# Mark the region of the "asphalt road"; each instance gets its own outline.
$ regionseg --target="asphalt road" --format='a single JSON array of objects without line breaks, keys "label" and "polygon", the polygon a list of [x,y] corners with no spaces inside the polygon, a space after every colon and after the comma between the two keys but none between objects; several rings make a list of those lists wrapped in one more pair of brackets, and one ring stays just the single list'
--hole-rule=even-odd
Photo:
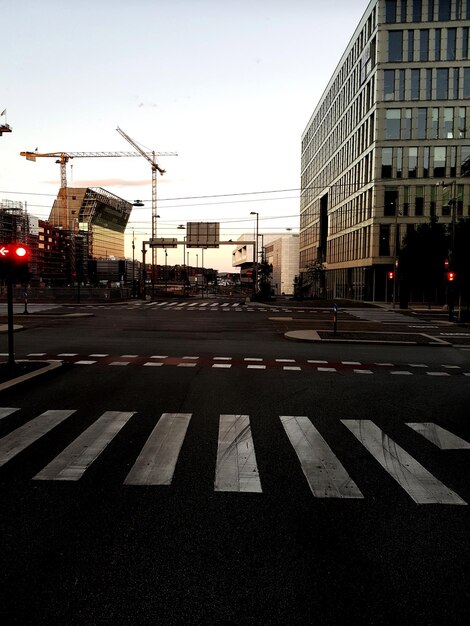
[{"label": "asphalt road", "polygon": [[[15,335],[16,357],[62,359],[63,367],[0,393],[0,467],[2,560],[1,577],[3,622],[27,624],[350,624],[462,624],[469,617],[469,450],[470,434],[468,411],[470,360],[466,347],[333,344],[308,344],[285,341],[286,321],[272,319],[272,311],[175,311],[138,304],[86,309],[93,317],[46,317],[27,321],[28,329]],[[319,324],[324,313],[296,313],[316,317]]]}]

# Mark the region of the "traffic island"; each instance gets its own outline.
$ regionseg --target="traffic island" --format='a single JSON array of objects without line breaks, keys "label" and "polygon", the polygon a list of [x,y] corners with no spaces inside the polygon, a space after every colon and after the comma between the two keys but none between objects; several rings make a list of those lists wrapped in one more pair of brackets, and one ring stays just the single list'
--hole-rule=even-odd
[{"label": "traffic island", "polygon": [[6,362],[0,363],[0,391],[4,390],[18,384],[36,377],[59,367],[62,365],[62,361],[52,361],[54,360],[43,361],[17,360],[13,365]]},{"label": "traffic island", "polygon": [[289,340],[303,342],[328,343],[357,343],[378,344],[411,345],[450,346],[449,342],[431,336],[424,333],[420,333],[364,331],[337,331],[337,332],[325,330],[297,330],[284,333],[284,337]]}]

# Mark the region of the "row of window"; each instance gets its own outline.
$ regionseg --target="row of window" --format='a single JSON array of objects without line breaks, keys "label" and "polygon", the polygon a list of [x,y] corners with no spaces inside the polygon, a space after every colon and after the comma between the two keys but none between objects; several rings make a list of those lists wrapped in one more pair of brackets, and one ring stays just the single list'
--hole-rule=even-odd
[{"label": "row of window", "polygon": [[384,140],[408,140],[417,139],[424,140],[453,139],[464,139],[469,133],[466,127],[469,112],[466,107],[418,107],[420,108],[389,109],[385,110],[384,129]]},{"label": "row of window", "polygon": [[385,101],[398,100],[402,101],[447,100],[470,99],[470,67],[458,68],[418,68],[394,70],[384,70],[383,98]]},{"label": "row of window", "polygon": [[385,23],[399,23],[429,21],[445,21],[466,19],[470,19],[470,0],[385,0]]},{"label": "row of window", "polygon": [[390,31],[388,41],[388,58],[389,62],[402,61],[414,62],[467,60],[469,56],[469,26],[460,28],[426,29],[399,31]]},{"label": "row of window", "polygon": [[370,248],[371,246],[371,226],[366,226],[328,241],[327,256],[327,263],[334,263],[357,260],[367,258],[371,256]]},{"label": "row of window", "polygon": [[470,176],[470,146],[410,146],[408,147],[384,147],[381,151],[381,166],[380,177],[384,179],[395,178],[399,179],[414,178],[450,178],[458,176]]}]

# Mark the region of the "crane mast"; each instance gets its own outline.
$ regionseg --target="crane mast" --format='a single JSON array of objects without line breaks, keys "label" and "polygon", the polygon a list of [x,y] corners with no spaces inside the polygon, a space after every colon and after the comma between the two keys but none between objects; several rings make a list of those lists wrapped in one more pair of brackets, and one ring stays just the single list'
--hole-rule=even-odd
[{"label": "crane mast", "polygon": [[[146,152],[131,138],[119,127],[115,128],[119,134],[131,145],[151,164],[152,176],[152,213],[151,236],[154,241],[157,237],[157,171],[162,175],[166,172],[158,164],[156,160],[156,152],[148,153]],[[156,264],[156,248],[152,246],[152,286],[154,282],[154,268]]]}]

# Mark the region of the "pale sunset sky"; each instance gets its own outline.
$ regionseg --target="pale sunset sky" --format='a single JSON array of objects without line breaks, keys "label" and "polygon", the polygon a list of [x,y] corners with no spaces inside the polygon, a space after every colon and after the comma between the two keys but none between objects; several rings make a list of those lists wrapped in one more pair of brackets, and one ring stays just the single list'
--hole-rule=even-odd
[{"label": "pale sunset sky", "polygon": [[[33,163],[19,156],[20,151],[128,151],[133,149],[115,130],[118,125],[146,150],[178,152],[178,157],[161,157],[158,162],[167,174],[158,177],[158,237],[183,237],[177,225],[195,221],[220,221],[222,238],[235,240],[243,233],[254,233],[254,210],[259,213],[259,232],[299,232],[300,136],[369,3],[365,0],[160,0],[79,0],[2,0],[0,106],[14,132],[0,136],[0,198],[26,202],[29,214],[47,219],[60,184],[60,170],[53,158],[42,158]],[[151,167],[143,158],[75,158],[67,169],[68,185],[102,187],[129,201],[143,199],[146,207],[133,209],[126,236],[126,254],[130,257],[133,230],[137,251],[151,234]],[[231,271],[232,246],[205,252],[205,266]],[[182,249],[168,251],[169,264],[183,263]],[[195,265],[195,250],[191,252],[190,263]]]}]

